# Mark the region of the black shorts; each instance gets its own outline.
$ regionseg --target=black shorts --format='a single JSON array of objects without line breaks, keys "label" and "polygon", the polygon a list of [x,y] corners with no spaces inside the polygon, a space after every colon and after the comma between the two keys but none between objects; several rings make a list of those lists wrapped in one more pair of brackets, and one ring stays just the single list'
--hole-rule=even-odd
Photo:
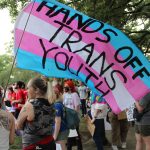
[{"label": "black shorts", "polygon": [[136,123],[135,128],[135,133],[140,134],[143,136],[150,136],[150,125],[137,125]]}]

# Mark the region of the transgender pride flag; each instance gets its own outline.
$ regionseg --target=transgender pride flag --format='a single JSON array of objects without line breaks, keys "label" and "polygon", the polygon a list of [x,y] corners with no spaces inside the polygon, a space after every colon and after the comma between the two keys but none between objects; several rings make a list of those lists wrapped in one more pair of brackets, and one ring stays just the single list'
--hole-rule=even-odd
[{"label": "transgender pride flag", "polygon": [[91,104],[97,103],[106,104],[106,100],[102,97],[92,92],[91,91],[90,101],[91,99]]},{"label": "transgender pride flag", "polygon": [[53,0],[49,0],[49,2],[40,0],[36,0],[30,3],[23,9],[16,22],[15,31],[15,51],[18,51],[16,61],[19,68],[31,70],[35,71],[50,77],[67,78],[77,79],[83,82],[94,92],[105,98],[107,102],[111,107],[113,111],[117,113],[132,105],[135,101],[141,99],[144,95],[150,91],[150,65],[148,61],[139,49],[119,30],[107,24],[89,17],[65,5]]}]

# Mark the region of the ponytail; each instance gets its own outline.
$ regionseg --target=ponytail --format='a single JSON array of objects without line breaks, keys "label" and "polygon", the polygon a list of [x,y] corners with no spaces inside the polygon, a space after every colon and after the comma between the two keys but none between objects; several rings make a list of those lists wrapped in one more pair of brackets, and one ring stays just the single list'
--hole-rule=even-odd
[{"label": "ponytail", "polygon": [[52,83],[48,81],[47,84],[47,96],[49,103],[54,103],[56,101],[57,97],[54,90],[52,86]]}]

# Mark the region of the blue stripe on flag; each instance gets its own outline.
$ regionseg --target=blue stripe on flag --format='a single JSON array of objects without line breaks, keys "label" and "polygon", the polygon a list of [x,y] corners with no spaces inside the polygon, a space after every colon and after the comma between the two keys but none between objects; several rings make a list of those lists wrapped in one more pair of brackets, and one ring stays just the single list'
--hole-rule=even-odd
[{"label": "blue stripe on flag", "polygon": [[[150,66],[150,64],[149,62],[143,54],[141,50],[139,49],[138,48],[126,35],[116,28],[105,23],[105,24],[102,30],[99,31],[100,34],[104,35],[103,32],[106,29],[111,29],[115,31],[118,35],[119,36],[113,36],[115,35],[109,32],[110,37],[111,35],[111,39],[110,43],[114,48],[116,50],[120,48],[121,48],[121,44],[123,48],[123,46],[128,46],[132,48],[133,50],[133,57],[136,56],[141,60],[145,67],[146,66]],[[77,13],[83,15],[83,21],[89,18],[89,17],[80,12],[77,11],[70,7],[58,2],[59,1],[51,0],[47,0],[47,2],[50,2],[46,4],[49,6],[53,6],[54,4],[59,5],[59,6],[69,10],[71,11],[70,14],[71,17],[74,13]],[[139,77],[144,83],[146,86],[150,88],[150,82],[146,79],[148,78],[141,78]],[[120,54],[123,59],[125,59],[128,55],[127,51],[125,52],[124,52]],[[129,67],[135,72],[136,72],[142,67],[135,66],[137,67],[133,68],[130,65]],[[93,29],[97,28],[97,25],[95,24],[91,25],[90,27]],[[35,2],[41,3],[43,1],[41,0],[36,0]],[[147,69],[150,73],[150,67],[147,67]]]},{"label": "blue stripe on flag", "polygon": [[[47,58],[45,66],[45,69],[43,69],[42,64],[42,57],[36,55],[29,52],[25,51],[21,49],[19,49],[17,55],[17,62],[16,67],[23,69],[35,71],[45,75],[49,77],[64,78],[69,78],[83,81],[84,82],[86,78],[86,76],[82,73],[80,72],[78,76],[71,74],[68,70],[64,71],[58,70],[55,64],[55,63],[54,59]],[[93,82],[90,80],[88,80],[88,82],[87,86],[92,89],[93,89],[94,92],[100,95],[101,95],[98,90],[95,89],[94,86]],[[58,63],[60,67],[61,66],[64,67],[64,65],[60,63]],[[73,73],[73,71],[75,72],[72,68],[71,70]],[[47,67],[50,66],[49,68]]]}]

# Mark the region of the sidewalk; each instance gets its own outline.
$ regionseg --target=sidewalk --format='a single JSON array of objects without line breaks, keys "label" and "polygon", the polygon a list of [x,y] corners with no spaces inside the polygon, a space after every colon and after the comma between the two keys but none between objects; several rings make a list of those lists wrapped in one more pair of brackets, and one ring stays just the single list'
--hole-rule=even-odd
[{"label": "sidewalk", "polygon": [[[82,138],[83,148],[85,150],[96,150],[96,147],[94,142],[89,132],[86,127],[86,123],[85,123],[84,119],[82,119],[81,124],[80,130]],[[130,126],[127,138],[127,146],[126,150],[135,150],[135,138],[134,131],[134,127],[132,127]],[[106,136],[111,143],[111,131],[106,131]],[[104,147],[104,150],[111,150],[111,147]],[[73,150],[76,150],[75,146]]]}]

